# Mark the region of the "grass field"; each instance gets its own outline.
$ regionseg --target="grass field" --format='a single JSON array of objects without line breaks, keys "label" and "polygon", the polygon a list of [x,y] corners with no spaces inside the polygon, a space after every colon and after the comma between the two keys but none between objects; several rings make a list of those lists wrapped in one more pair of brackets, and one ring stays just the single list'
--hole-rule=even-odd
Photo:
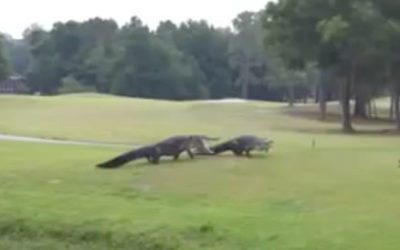
[{"label": "grass field", "polygon": [[[132,143],[144,143],[156,141],[172,134],[205,133],[225,139],[243,133],[252,133],[274,139],[276,143],[269,155],[259,155],[253,159],[236,158],[228,154],[216,157],[200,157],[193,160],[184,157],[177,163],[165,158],[159,166],[148,165],[143,160],[113,171],[94,169],[95,164],[124,151],[122,147],[96,147],[10,142],[0,142],[0,250],[135,249],[246,249],[310,250],[357,249],[363,250],[398,249],[400,245],[398,234],[400,230],[400,170],[398,165],[400,142],[399,137],[373,134],[343,135],[335,132],[339,125],[332,122],[322,123],[308,117],[287,114],[285,105],[274,103],[219,104],[195,102],[167,102],[92,95],[57,97],[0,97],[0,132],[44,137]],[[372,130],[390,127],[390,124],[373,122],[366,124],[357,123],[356,128]],[[314,109],[308,106],[296,108],[299,114]],[[316,139],[316,148],[312,148],[311,142]]]}]

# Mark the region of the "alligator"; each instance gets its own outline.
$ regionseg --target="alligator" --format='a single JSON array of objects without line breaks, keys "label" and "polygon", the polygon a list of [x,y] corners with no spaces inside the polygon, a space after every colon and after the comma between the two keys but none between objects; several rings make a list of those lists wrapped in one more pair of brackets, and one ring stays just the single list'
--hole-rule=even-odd
[{"label": "alligator", "polygon": [[242,135],[217,145],[213,146],[210,148],[214,153],[216,155],[227,151],[231,151],[237,156],[242,156],[244,152],[247,157],[251,157],[251,151],[264,151],[268,152],[274,141],[257,137],[252,135]]},{"label": "alligator", "polygon": [[111,160],[98,164],[97,167],[102,168],[117,168],[127,163],[138,159],[145,158],[147,159],[149,163],[158,164],[162,156],[173,156],[174,160],[178,160],[181,154],[186,151],[191,159],[194,159],[194,154],[209,155],[213,155],[213,151],[208,147],[205,141],[218,140],[218,138],[212,138],[202,135],[178,135],[166,139],[162,141],[151,145],[147,145],[127,152],[117,156]]}]

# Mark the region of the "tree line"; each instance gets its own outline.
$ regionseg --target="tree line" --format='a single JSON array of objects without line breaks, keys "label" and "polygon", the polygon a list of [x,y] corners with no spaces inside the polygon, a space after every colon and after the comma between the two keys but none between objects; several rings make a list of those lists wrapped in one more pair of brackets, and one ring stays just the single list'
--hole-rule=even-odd
[{"label": "tree line", "polygon": [[[49,95],[72,92],[89,91],[137,97],[170,99],[177,100],[234,97],[282,101],[288,98],[288,89],[279,82],[279,78],[275,76],[277,72],[287,72],[283,65],[272,65],[267,52],[264,48],[263,40],[265,32],[262,26],[262,12],[243,12],[233,20],[234,29],[216,28],[204,21],[188,21],[178,25],[170,21],[161,21],[156,30],[151,30],[137,17],[132,17],[131,21],[120,27],[111,19],[93,18],[83,22],[57,22],[48,32],[35,24],[25,30],[22,40],[16,40],[6,36],[3,40],[3,54],[8,54],[10,69],[15,73],[27,76],[31,91]],[[296,94],[293,98],[302,99],[310,93],[310,88],[301,76],[292,78],[296,81]]]}]

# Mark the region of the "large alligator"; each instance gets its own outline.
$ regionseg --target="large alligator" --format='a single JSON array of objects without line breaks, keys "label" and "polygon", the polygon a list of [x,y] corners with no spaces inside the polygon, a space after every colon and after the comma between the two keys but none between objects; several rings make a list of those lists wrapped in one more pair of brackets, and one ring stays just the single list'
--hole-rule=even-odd
[{"label": "large alligator", "polygon": [[125,153],[118,156],[108,161],[98,164],[97,167],[102,168],[117,168],[131,161],[143,158],[147,159],[149,163],[158,164],[161,157],[164,156],[173,156],[174,160],[178,160],[181,154],[186,151],[193,160],[194,156],[194,153],[198,154],[207,155],[212,155],[213,151],[208,147],[205,141],[212,140],[218,140],[218,138],[212,138],[202,135],[181,135],[179,136],[174,136],[152,145],[148,145]]},{"label": "large alligator", "polygon": [[273,143],[273,140],[268,140],[251,135],[243,135],[232,139],[220,144],[210,147],[214,154],[219,154],[227,151],[231,151],[237,156],[242,156],[245,152],[247,157],[251,157],[251,151],[257,150],[260,151],[264,151],[268,152]]}]

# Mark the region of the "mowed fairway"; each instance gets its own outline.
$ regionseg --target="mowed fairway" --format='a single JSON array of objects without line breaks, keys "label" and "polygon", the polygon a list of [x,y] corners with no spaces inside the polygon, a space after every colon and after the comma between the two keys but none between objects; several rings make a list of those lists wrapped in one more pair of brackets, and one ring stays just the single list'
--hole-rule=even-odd
[{"label": "mowed fairway", "polygon": [[[153,142],[175,134],[194,133],[220,137],[226,139],[242,133],[251,133],[274,139],[275,145],[268,155],[257,155],[253,159],[237,158],[229,154],[213,157],[199,157],[190,161],[185,154],[177,163],[163,157],[159,166],[149,165],[144,161],[139,161],[115,170],[96,170],[95,164],[125,151],[130,147],[56,145],[0,141],[0,249],[22,250],[79,249],[250,249],[305,250],[358,249],[362,250],[399,249],[400,213],[400,170],[398,163],[400,156],[400,137],[372,135],[343,135],[330,132],[339,126],[334,123],[322,123],[297,116],[284,115],[282,104],[257,102],[230,104],[191,102],[172,102],[132,99],[93,95],[57,97],[0,97],[0,132],[32,136],[140,144]],[[382,129],[383,124],[367,124],[368,128]],[[311,147],[313,138],[316,142],[316,148]]]}]

